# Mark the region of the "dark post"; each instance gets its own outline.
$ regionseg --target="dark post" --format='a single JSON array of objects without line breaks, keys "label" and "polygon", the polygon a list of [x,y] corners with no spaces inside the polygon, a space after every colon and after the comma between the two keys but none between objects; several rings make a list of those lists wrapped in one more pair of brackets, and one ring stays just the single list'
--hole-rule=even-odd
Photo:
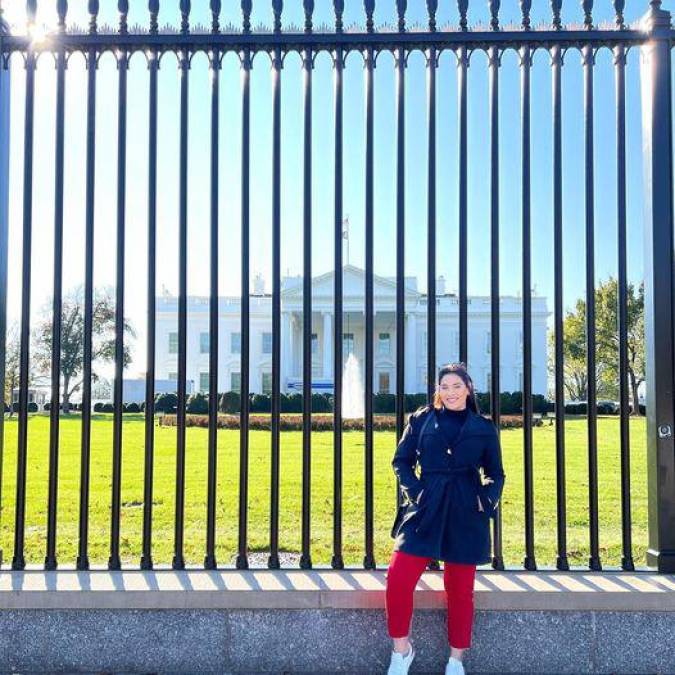
[{"label": "dark post", "polygon": [[645,205],[644,215],[645,229],[645,311],[646,389],[649,543],[647,553],[647,564],[656,566],[659,572],[675,573],[675,446],[673,440],[673,381],[673,247],[672,123],[671,94],[670,13],[661,9],[659,0],[652,0],[649,10],[643,18],[643,26],[649,33],[651,39],[642,46],[641,72]]}]

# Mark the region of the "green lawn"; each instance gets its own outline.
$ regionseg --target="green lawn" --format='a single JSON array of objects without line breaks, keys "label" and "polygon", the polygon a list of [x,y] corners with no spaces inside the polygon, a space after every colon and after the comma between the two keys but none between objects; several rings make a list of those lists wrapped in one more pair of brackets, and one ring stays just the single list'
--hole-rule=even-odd
[{"label": "green lawn", "polygon": [[[598,418],[600,540],[602,565],[620,565],[621,555],[619,422],[614,416]],[[123,563],[137,567],[141,554],[144,416],[125,414],[123,436],[121,550]],[[566,420],[568,551],[572,565],[586,565],[589,555],[588,512],[587,424],[584,418]],[[112,414],[94,415],[92,436],[90,523],[90,561],[96,565],[108,563],[112,460]],[[533,430],[536,558],[540,568],[556,564],[555,427],[546,424]],[[49,417],[39,414],[30,416],[25,561],[42,565],[45,554],[47,512]],[[57,555],[60,564],[74,564],[77,548],[80,459],[80,417],[61,418]],[[205,546],[207,465],[207,429],[187,428],[185,520],[185,557],[188,564],[202,564]],[[153,557],[156,564],[169,563],[173,555],[176,429],[155,427],[156,435],[153,525]],[[344,432],[343,551],[347,566],[361,566],[364,546],[364,433]],[[232,564],[237,548],[239,430],[219,430],[218,439],[217,557],[219,564]],[[522,430],[501,431],[506,481],[502,504],[505,565],[520,566],[524,555],[524,523]],[[332,552],[332,432],[315,432],[312,436],[312,560],[315,565],[329,565]],[[302,432],[283,432],[281,442],[280,550],[297,552],[301,549]],[[251,430],[249,464],[249,551],[266,551],[269,537],[270,432]],[[389,533],[395,506],[395,480],[390,464],[395,442],[394,432],[375,432],[375,558],[380,567],[388,563],[392,543]],[[634,559],[637,565],[644,565],[647,542],[646,456],[644,417],[630,422]],[[17,417],[6,419],[0,542],[6,561],[12,560],[17,437]]]}]

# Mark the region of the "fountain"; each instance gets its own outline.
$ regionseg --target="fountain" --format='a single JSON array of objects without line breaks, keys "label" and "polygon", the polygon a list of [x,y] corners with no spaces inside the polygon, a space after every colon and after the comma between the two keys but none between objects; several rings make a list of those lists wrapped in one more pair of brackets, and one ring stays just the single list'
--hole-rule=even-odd
[{"label": "fountain", "polygon": [[342,418],[364,418],[364,388],[360,371],[359,363],[353,352],[348,357],[345,364],[343,374],[342,401]]}]

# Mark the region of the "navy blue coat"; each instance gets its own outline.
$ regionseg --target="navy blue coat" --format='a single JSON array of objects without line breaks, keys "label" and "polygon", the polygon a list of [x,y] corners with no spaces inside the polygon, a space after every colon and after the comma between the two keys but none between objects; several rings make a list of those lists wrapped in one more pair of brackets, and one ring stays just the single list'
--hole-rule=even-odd
[{"label": "navy blue coat", "polygon": [[[406,500],[399,511],[391,533],[395,540],[394,549],[443,561],[477,565],[491,562],[491,547],[490,522],[495,516],[505,481],[498,432],[493,422],[470,409],[454,444],[450,450],[435,417],[443,412],[428,404],[410,414],[407,425],[397,447],[392,463]],[[420,470],[418,477],[414,471],[417,464]],[[481,479],[480,467],[484,471]]]}]

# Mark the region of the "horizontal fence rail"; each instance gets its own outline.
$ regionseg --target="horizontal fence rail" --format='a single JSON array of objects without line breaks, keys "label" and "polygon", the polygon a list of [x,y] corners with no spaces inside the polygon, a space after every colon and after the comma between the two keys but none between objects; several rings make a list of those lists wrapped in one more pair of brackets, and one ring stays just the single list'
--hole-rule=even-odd
[{"label": "horizontal fence rail", "polygon": [[[157,228],[158,227],[158,73],[164,53],[175,53],[179,72],[178,164],[178,344],[173,569],[185,568],[187,427],[189,91],[193,56],[203,51],[212,75],[209,104],[209,392],[218,391],[221,141],[218,120],[224,104],[218,74],[228,53],[237,53],[241,72],[241,382],[240,381],[237,569],[249,567],[251,112],[255,105],[250,73],[257,53],[267,53],[272,73],[272,378],[268,568],[280,568],[280,506],[281,498],[281,69],[288,53],[297,53],[302,61],[302,360],[301,533],[300,568],[312,568],[312,236],[313,72],[318,53],[328,52],[333,62],[335,148],[333,205],[334,270],[343,270],[345,60],[352,51],[363,55],[365,106],[364,221],[365,223],[363,568],[374,569],[376,530],[389,524],[375,521],[374,359],[375,66],[380,53],[391,53],[395,60],[395,426],[397,440],[403,433],[406,412],[406,340],[411,335],[405,301],[406,60],[420,49],[427,60],[427,399],[433,397],[437,351],[437,76],[441,54],[451,52],[456,58],[458,84],[458,360],[467,363],[469,357],[468,234],[470,229],[468,167],[472,149],[469,147],[468,69],[475,52],[486,52],[489,81],[489,182],[486,194],[490,214],[490,415],[498,427],[500,416],[500,61],[508,50],[516,50],[520,77],[522,167],[523,569],[536,570],[533,472],[531,106],[538,95],[531,80],[534,52],[545,49],[551,58],[554,318],[556,568],[569,570],[563,344],[563,60],[569,50],[580,50],[583,72],[589,569],[601,570],[595,342],[594,56],[602,47],[612,50],[615,76],[622,569],[633,570],[627,345],[626,61],[629,49],[645,49],[647,64],[642,66],[644,159],[648,166],[645,271],[650,563],[662,571],[675,571],[675,472],[673,442],[672,133],[671,128],[670,51],[675,37],[668,12],[655,0],[646,7],[642,25],[626,25],[623,1],[613,0],[614,25],[596,26],[593,1],[582,1],[579,24],[563,26],[563,0],[551,0],[549,25],[533,26],[530,1],[520,0],[520,23],[501,25],[499,0],[488,1],[489,24],[469,28],[473,6],[467,0],[457,2],[458,25],[441,27],[437,24],[438,1],[427,0],[425,25],[408,25],[406,1],[397,0],[395,26],[375,27],[375,0],[362,3],[365,28],[344,25],[345,2],[333,1],[334,23],[314,25],[314,1],[302,1],[304,25],[282,29],[283,1],[270,1],[272,29],[253,30],[251,1],[241,1],[241,26],[221,25],[221,1],[210,0],[210,27],[192,23],[192,3],[147,1],[147,26],[129,26],[130,4],[119,0],[115,29],[99,23],[99,1],[88,0],[89,25],[83,30],[68,25],[68,2],[58,0],[56,29],[38,37],[36,30],[37,0],[26,2],[26,34],[0,32],[3,91],[7,97],[11,56],[18,55],[25,67],[19,403],[12,570],[25,569],[36,67],[42,52],[53,53],[56,71],[53,320],[52,326],[51,397],[60,400],[63,233],[64,232],[64,113],[67,62],[75,52],[86,57],[84,355],[76,569],[89,569],[98,61],[110,51],[117,63],[114,389],[108,568],[121,569],[124,370],[127,365],[125,311],[128,75],[133,54],[143,52],[150,76],[148,77],[147,294],[147,376],[145,394],[141,569],[153,569],[153,500],[157,476],[155,464],[155,380]],[[332,568],[343,568],[343,275],[334,274],[333,324],[334,421]],[[204,568],[217,569],[218,397],[209,396]],[[56,561],[61,408],[52,404],[49,421],[49,475],[45,569],[71,561]],[[7,324],[7,204],[1,204],[0,378],[4,392]],[[493,527],[493,569],[505,569],[501,506]],[[178,10],[180,26],[159,28],[160,9]],[[2,121],[0,151],[8,147],[6,112]],[[0,479],[6,420],[0,421]]]}]

